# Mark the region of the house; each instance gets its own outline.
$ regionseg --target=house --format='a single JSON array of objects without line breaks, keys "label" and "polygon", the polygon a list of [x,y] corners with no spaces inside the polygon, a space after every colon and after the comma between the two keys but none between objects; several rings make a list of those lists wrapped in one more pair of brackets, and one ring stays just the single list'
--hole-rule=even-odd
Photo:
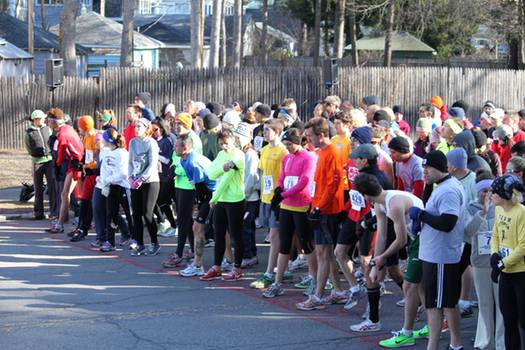
[{"label": "house", "polygon": [[[57,35],[46,31],[35,25],[34,28],[34,36],[33,45],[34,49],[33,62],[33,73],[38,74],[45,74],[45,61],[54,58],[59,58],[59,43]],[[10,43],[23,50],[28,51],[28,27],[27,23],[4,13],[0,13],[0,36]],[[83,46],[76,44],[77,64],[77,75],[85,77],[87,68],[87,55],[90,51]]]},{"label": "house", "polygon": [[[400,32],[394,31],[392,34],[392,59],[432,59],[436,52],[433,48],[426,44],[407,32]],[[357,49],[360,55],[367,53],[378,55],[383,55],[385,44],[385,35],[383,34],[375,36],[372,34],[359,39],[356,43]],[[347,45],[344,50],[351,50],[351,45]]]},{"label": "house", "polygon": [[31,66],[33,58],[30,54],[1,38],[0,39],[0,77],[16,77],[20,78],[29,76],[31,70]]},{"label": "house", "polygon": [[[120,65],[120,56],[123,25],[117,22],[92,11],[87,11],[78,16],[76,22],[76,42],[90,50],[87,60],[87,76],[98,76],[101,67],[108,66],[116,66]],[[135,32],[133,38],[133,61],[135,66],[139,66],[145,68],[159,68],[160,49],[165,45],[159,41],[139,33]],[[50,28],[53,33],[58,33],[59,25]]]},{"label": "house", "polygon": [[[141,10],[139,5],[139,14],[166,14],[189,15],[191,14],[191,0],[158,0],[154,1],[150,0],[139,0],[140,3],[144,3],[149,5],[143,5]],[[203,11],[206,17],[213,14],[213,0],[205,0]],[[225,0],[224,10],[226,15],[233,15],[234,11],[234,0]]]},{"label": "house", "polygon": [[[191,65],[191,19],[190,15],[140,15],[134,17],[134,24],[137,31],[153,38],[163,43],[164,47],[160,49],[160,66],[166,66],[173,65],[179,62],[185,65]],[[253,55],[262,29],[262,23],[251,21],[251,17],[245,16],[243,20],[243,56],[248,56]],[[268,36],[269,40],[272,44],[272,50],[284,50],[288,52],[292,55],[295,53],[296,40],[291,36],[275,28],[268,26]],[[205,17],[204,34],[204,65],[208,63],[212,16]],[[227,44],[228,56],[231,51],[233,46],[233,16],[225,16],[225,22],[227,38]]]}]

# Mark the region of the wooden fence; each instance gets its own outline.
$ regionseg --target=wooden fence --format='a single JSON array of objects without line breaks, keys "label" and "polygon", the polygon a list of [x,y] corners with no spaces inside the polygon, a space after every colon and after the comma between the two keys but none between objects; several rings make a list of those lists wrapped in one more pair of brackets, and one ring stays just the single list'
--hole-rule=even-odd
[{"label": "wooden fence", "polygon": [[[110,108],[115,110],[119,118],[120,125],[124,125],[125,110],[137,92],[148,91],[153,95],[152,108],[157,113],[165,102],[173,102],[179,111],[185,100],[217,101],[228,105],[236,99],[248,105],[256,101],[276,103],[288,97],[294,98],[298,103],[300,115],[304,118],[309,116],[316,102],[328,94],[324,86],[320,69],[309,67],[247,67],[240,70],[229,68],[214,70],[177,70],[170,68],[150,70],[127,68],[104,68],[99,79],[66,78],[63,86],[58,88],[52,93],[47,90],[43,76],[32,76],[27,80],[0,77],[0,149],[18,149],[23,147],[23,133],[28,124],[23,121],[34,109],[46,110],[55,104],[73,117],[86,114],[93,115],[97,109]],[[369,67],[358,68],[344,67],[339,71],[338,83],[332,89],[331,93],[357,104],[364,95],[377,95],[383,105],[403,105],[408,121],[414,125],[419,105],[435,95],[440,95],[449,105],[459,99],[465,100],[471,107],[467,115],[474,119],[478,117],[484,100],[491,99],[499,107],[510,109],[520,109],[525,95],[525,71],[429,67],[399,67],[391,68]]]}]

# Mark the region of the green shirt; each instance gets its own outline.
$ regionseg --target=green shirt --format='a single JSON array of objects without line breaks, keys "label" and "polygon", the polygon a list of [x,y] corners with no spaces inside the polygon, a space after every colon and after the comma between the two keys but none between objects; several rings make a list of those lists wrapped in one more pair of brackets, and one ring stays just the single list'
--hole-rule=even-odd
[{"label": "green shirt", "polygon": [[[219,152],[215,160],[211,163],[208,174],[210,179],[218,181],[217,187],[210,202],[214,204],[218,202],[223,202],[232,203],[239,202],[245,199],[244,186],[244,178],[245,156],[241,150],[236,148],[228,153],[221,151]],[[231,169],[225,173],[223,167],[224,163],[229,162],[233,161],[238,169]]]},{"label": "green shirt", "polygon": [[[194,186],[190,182],[180,162],[180,158],[173,152],[172,161],[172,165],[174,168],[175,179],[174,184],[175,182],[175,188],[189,190],[193,190]],[[200,139],[196,133],[191,130],[188,134],[193,143],[193,149],[196,153],[202,154],[202,144]]]}]

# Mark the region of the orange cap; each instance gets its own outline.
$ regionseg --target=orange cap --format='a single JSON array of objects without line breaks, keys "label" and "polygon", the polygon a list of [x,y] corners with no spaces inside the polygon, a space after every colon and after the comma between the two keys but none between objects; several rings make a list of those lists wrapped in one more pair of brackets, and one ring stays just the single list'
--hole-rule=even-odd
[{"label": "orange cap", "polygon": [[444,103],[441,97],[439,96],[435,96],[430,99],[430,104],[438,108],[440,108],[444,106]]},{"label": "orange cap", "polygon": [[83,115],[85,116],[81,116],[78,121],[78,128],[81,129],[86,132],[90,132],[94,127],[94,121],[92,117],[88,115]]}]

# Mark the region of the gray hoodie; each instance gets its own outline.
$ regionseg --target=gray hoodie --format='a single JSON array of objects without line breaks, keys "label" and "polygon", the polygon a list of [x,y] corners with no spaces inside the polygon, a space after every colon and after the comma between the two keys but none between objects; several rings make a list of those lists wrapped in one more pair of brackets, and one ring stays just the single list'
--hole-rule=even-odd
[{"label": "gray hoodie", "polygon": [[133,179],[142,178],[144,183],[159,182],[159,147],[156,141],[150,137],[141,138],[135,137],[130,141],[129,148],[129,168],[128,175]]},{"label": "gray hoodie", "polygon": [[[465,235],[471,237],[472,237],[472,242],[471,263],[473,267],[490,268],[490,242],[489,237],[492,237],[492,230],[495,220],[495,209],[494,204],[490,206],[485,218],[481,217],[482,204],[476,200],[469,203],[467,207],[467,216],[465,228]],[[488,245],[488,250],[485,249],[486,254],[479,255],[480,243],[484,245]]]},{"label": "gray hoodie", "polygon": [[488,163],[475,152],[476,150],[475,138],[470,130],[464,130],[458,134],[454,137],[454,141],[457,147],[462,147],[466,152],[468,157],[467,164],[467,168],[475,173],[479,169],[481,168],[490,172],[492,171]]}]

